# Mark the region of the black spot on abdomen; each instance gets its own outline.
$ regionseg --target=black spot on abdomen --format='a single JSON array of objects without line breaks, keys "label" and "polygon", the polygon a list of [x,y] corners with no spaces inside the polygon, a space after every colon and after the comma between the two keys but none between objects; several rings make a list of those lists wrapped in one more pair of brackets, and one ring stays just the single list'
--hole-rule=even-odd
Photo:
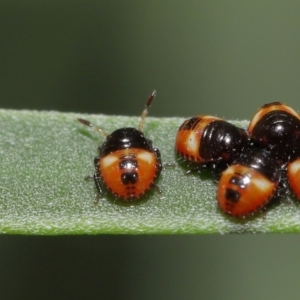
[{"label": "black spot on abdomen", "polygon": [[121,180],[124,185],[128,185],[131,184],[133,185],[137,183],[138,179],[138,173],[134,171],[130,172],[126,172],[121,175]]},{"label": "black spot on abdomen", "polygon": [[230,188],[227,188],[225,194],[225,196],[226,200],[230,202],[235,204],[236,203],[240,200],[241,194],[237,191],[234,190]]}]

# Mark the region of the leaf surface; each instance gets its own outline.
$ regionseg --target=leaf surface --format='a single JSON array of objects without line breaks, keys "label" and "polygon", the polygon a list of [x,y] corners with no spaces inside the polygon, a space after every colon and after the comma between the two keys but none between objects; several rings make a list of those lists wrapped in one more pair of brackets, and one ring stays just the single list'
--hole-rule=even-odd
[{"label": "leaf surface", "polygon": [[[217,183],[207,174],[184,175],[185,170],[177,164],[174,152],[174,137],[184,118],[157,118],[147,117],[144,127],[144,134],[153,141],[154,146],[160,149],[164,163],[175,163],[175,168],[165,168],[158,182],[161,194],[153,191],[141,202],[128,205],[123,205],[108,195],[95,206],[94,200],[97,193],[93,181],[85,181],[84,176],[94,173],[93,160],[97,153],[97,147],[103,143],[103,137],[77,121],[79,117],[90,121],[109,133],[121,127],[138,127],[139,117],[109,116],[51,112],[0,110],[1,127],[0,156],[1,163],[0,174],[0,232],[14,234],[47,235],[77,234],[173,234],[265,232],[300,232],[300,209],[296,200],[288,199],[270,209],[263,215],[244,220],[236,220],[223,214],[218,208],[215,198]],[[232,122],[243,127],[247,127],[247,121]]]}]

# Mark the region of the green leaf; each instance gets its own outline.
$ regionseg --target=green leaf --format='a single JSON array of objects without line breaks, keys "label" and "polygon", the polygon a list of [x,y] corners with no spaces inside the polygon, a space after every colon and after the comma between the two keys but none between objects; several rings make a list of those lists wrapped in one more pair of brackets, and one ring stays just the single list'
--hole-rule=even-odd
[{"label": "green leaf", "polygon": [[[216,182],[206,174],[196,174],[185,176],[183,168],[178,165],[174,153],[174,138],[177,130],[184,118],[155,118],[147,117],[144,127],[145,136],[153,140],[153,145],[160,149],[164,163],[175,163],[175,168],[165,168],[158,182],[162,194],[152,191],[146,199],[138,203],[126,205],[118,203],[109,195],[95,205],[94,200],[97,193],[93,181],[85,181],[84,176],[94,173],[93,160],[97,153],[97,147],[104,141],[103,137],[77,121],[78,117],[85,118],[108,132],[123,127],[138,127],[139,117],[128,117],[49,112],[0,110],[1,129],[0,155],[1,159],[0,178],[0,232],[14,234],[58,235],[63,234],[97,234],[101,233],[126,234],[218,233],[259,232],[300,232],[300,211],[296,200],[288,199],[282,203],[253,218],[244,220],[236,220],[223,214],[219,209],[215,200]],[[247,126],[247,121],[233,123],[243,127]]]}]

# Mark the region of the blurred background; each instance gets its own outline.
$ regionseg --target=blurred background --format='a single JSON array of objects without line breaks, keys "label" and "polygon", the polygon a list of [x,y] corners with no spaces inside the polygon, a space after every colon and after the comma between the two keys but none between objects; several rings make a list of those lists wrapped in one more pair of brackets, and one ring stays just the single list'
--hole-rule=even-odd
[{"label": "blurred background", "polygon": [[[87,1],[17,1],[0,1],[0,108],[51,110],[96,113],[138,115],[147,96],[154,88],[158,90],[158,97],[150,112],[151,116],[191,116],[197,114],[209,114],[230,119],[249,119],[259,107],[268,102],[281,101],[300,111],[300,1],[209,1],[109,0]],[[228,236],[209,235],[205,236],[120,236],[44,237],[0,236],[0,299],[226,299],[299,299],[300,291],[298,276],[300,268],[299,251],[300,239],[299,235],[250,235]]]}]

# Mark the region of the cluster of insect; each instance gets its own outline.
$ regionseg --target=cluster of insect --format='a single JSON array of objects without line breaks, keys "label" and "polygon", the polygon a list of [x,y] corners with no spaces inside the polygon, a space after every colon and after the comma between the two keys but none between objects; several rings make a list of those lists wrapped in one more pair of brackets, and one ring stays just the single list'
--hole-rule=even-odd
[{"label": "cluster of insect", "polygon": [[225,213],[238,218],[243,218],[263,210],[272,200],[277,199],[286,194],[289,186],[296,197],[300,200],[300,186],[297,181],[300,177],[300,117],[293,109],[279,102],[274,102],[265,105],[258,110],[250,122],[247,130],[215,117],[202,115],[188,119],[180,127],[176,137],[175,148],[178,155],[188,161],[198,163],[197,169],[208,167],[220,173],[217,190],[217,201],[219,206]]},{"label": "cluster of insect", "polygon": [[[234,217],[243,218],[265,209],[272,200],[280,198],[290,190],[300,200],[300,185],[297,180],[300,176],[300,117],[291,107],[278,102],[274,102],[265,105],[259,109],[250,122],[247,129],[240,128],[224,120],[213,116],[201,115],[187,119],[179,128],[175,140],[175,151],[180,159],[192,163],[190,171],[198,171],[202,169],[208,169],[218,176],[217,201],[220,208],[223,212]],[[121,201],[130,202],[141,199],[151,188],[156,187],[155,183],[159,176],[163,167],[159,150],[152,146],[152,141],[146,138],[142,131],[145,118],[156,95],[156,90],[147,99],[138,129],[127,127],[119,129],[109,134],[86,120],[77,119],[83,124],[102,134],[107,139],[99,148],[99,155],[94,159],[95,173],[88,177],[93,179],[99,192],[98,199],[108,191]]]}]

